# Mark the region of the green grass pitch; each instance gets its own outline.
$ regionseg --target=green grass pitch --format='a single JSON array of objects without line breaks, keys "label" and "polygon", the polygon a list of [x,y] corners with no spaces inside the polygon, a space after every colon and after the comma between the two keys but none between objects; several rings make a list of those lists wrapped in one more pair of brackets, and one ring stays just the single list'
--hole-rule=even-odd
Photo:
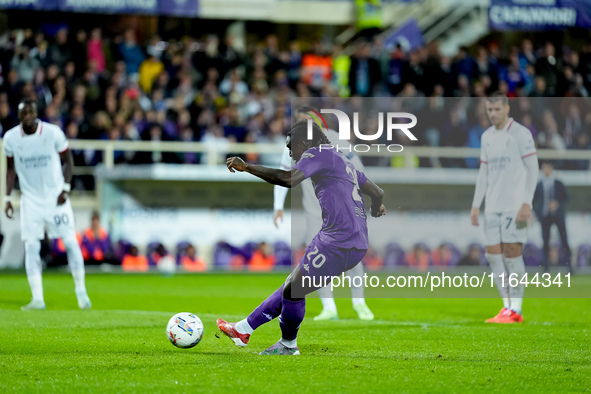
[{"label": "green grass pitch", "polygon": [[[227,338],[215,338],[215,318],[220,317],[233,321],[244,317],[284,280],[285,275],[233,275],[229,274],[183,275],[167,278],[154,275],[87,275],[87,286],[94,310],[82,311],[77,309],[71,276],[50,272],[44,276],[47,311],[20,312],[19,307],[29,301],[29,288],[24,274],[0,274],[0,388],[2,392],[235,392],[437,392],[441,391],[546,392],[579,392],[591,390],[591,299],[525,299],[524,306],[526,323],[519,325],[490,325],[482,323],[501,308],[498,299],[368,299],[368,304],[376,314],[376,321],[366,323],[356,320],[349,299],[337,300],[341,321],[316,323],[310,318],[320,311],[319,299],[309,299],[307,306],[307,317],[301,327],[298,344],[302,353],[300,357],[261,357],[257,353],[279,340],[280,332],[277,321],[265,325],[255,332],[247,348],[239,349]],[[172,314],[183,311],[195,312],[204,322],[205,332],[202,342],[193,349],[184,350],[173,347],[166,338],[165,325]]]}]

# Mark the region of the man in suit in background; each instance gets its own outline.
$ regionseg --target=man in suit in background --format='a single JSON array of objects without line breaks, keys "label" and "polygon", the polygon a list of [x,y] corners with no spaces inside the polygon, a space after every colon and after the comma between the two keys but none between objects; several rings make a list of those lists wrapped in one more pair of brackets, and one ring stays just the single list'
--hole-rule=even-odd
[{"label": "man in suit in background", "polygon": [[565,257],[570,271],[572,271],[571,258],[571,251],[567,239],[564,207],[568,197],[566,188],[562,182],[557,180],[553,172],[554,168],[553,164],[549,162],[544,162],[541,166],[542,176],[536,188],[533,203],[536,215],[541,224],[543,241],[544,261],[544,269],[547,273],[549,269],[549,247],[550,231],[552,224],[556,225],[560,235],[561,247],[566,253]]}]

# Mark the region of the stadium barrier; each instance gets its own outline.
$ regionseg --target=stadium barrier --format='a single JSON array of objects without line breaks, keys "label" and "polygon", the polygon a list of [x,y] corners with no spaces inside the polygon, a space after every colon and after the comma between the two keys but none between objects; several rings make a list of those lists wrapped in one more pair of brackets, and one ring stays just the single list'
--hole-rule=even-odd
[{"label": "stadium barrier", "polygon": [[[279,154],[284,150],[284,145],[253,143],[232,143],[221,149],[203,142],[132,141],[78,140],[70,140],[70,150],[91,150],[103,152],[103,165],[105,170],[112,170],[115,166],[115,151],[127,152],[142,151],[152,152],[201,153],[207,154],[207,162],[199,165],[215,166],[222,163],[223,158],[228,154],[246,154],[250,153],[265,154]],[[478,158],[480,154],[480,149],[463,147],[408,147],[397,153],[386,153],[385,146],[367,145],[368,151],[357,151],[356,154],[363,157],[384,157],[384,155],[398,155],[404,157],[405,168],[410,169],[414,167],[414,158],[444,158],[455,159]],[[538,157],[543,160],[586,160],[591,162],[591,150],[554,150],[544,149],[538,151]],[[90,166],[75,166],[73,175],[94,175],[96,167]],[[6,159],[3,148],[3,141],[0,139],[0,174],[5,180],[6,172]],[[2,206],[4,206],[5,182],[0,182],[0,195]],[[586,176],[590,171],[575,171],[579,173],[584,172]]]}]

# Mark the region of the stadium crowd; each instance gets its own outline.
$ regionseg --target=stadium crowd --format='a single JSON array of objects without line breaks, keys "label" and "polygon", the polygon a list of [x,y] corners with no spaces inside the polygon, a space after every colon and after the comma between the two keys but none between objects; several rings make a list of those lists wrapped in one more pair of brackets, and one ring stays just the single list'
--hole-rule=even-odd
[{"label": "stadium crowd", "polygon": [[[478,100],[463,100],[472,97],[483,97],[497,89],[518,100],[511,114],[532,131],[540,148],[563,149],[589,149],[591,118],[585,101],[572,97],[587,97],[591,84],[591,43],[583,48],[555,48],[552,43],[533,43],[527,39],[503,53],[497,44],[460,49],[453,58],[442,56],[434,43],[406,52],[402,46],[385,49],[380,38],[354,43],[352,55],[347,55],[340,46],[294,41],[282,49],[276,36],[270,35],[241,53],[234,49],[233,38],[210,35],[200,40],[189,37],[164,42],[157,34],[142,41],[134,30],[107,37],[100,28],[72,31],[63,26],[55,31],[43,30],[11,31],[0,40],[0,125],[2,133],[18,124],[17,105],[22,98],[37,99],[40,118],[62,127],[70,139],[148,140],[157,141],[202,141],[224,152],[230,142],[255,142],[283,144],[291,116],[290,99],[297,97],[394,96],[411,100],[412,109],[419,114],[431,114],[418,127],[420,145],[480,147],[480,136],[488,124],[485,112],[469,108]],[[195,153],[137,152],[116,152],[115,163],[201,163],[207,159]],[[94,165],[103,160],[99,151],[73,151],[76,166]],[[441,162],[416,162],[423,167],[434,165],[476,167],[478,162],[469,160]],[[248,154],[247,161],[276,165],[279,159],[274,155]],[[588,168],[588,162],[562,163],[567,168]],[[560,97],[548,105],[541,102],[545,97]],[[394,162],[372,164],[398,165]]]}]

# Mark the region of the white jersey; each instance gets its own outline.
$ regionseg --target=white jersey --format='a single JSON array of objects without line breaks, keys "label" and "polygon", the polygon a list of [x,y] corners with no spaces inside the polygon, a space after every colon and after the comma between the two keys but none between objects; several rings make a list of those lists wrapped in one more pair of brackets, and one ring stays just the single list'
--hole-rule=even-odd
[{"label": "white jersey", "polygon": [[4,149],[6,156],[14,158],[15,169],[18,176],[22,196],[31,203],[40,206],[55,206],[59,195],[63,191],[64,180],[61,163],[59,154],[67,150],[69,145],[64,133],[60,128],[52,124],[38,120],[36,133],[29,135],[25,134],[21,125],[14,127],[4,135]]},{"label": "white jersey", "polygon": [[[314,188],[311,179],[306,179],[301,183],[302,189],[302,204],[305,212],[321,219],[322,213],[318,200],[315,194]],[[284,209],[284,203],[287,193],[287,189],[279,186],[275,186],[274,191],[274,210],[280,210]],[[357,170],[364,172],[365,170],[360,158],[353,152],[347,150],[339,149],[352,163]],[[350,141],[339,141],[339,135],[336,131],[328,129],[325,134],[334,146],[336,141],[339,148],[350,145]],[[289,155],[289,149],[286,147],[283,152],[281,160],[281,169],[286,170],[290,170],[293,164],[292,158]]]},{"label": "white jersey", "polygon": [[510,118],[503,129],[498,130],[493,126],[489,128],[483,133],[481,141],[481,154],[480,161],[487,165],[487,184],[485,200],[485,212],[493,213],[510,212],[517,212],[525,201],[525,194],[527,174],[527,170],[523,162],[524,158],[536,154],[535,144],[530,130]]}]

